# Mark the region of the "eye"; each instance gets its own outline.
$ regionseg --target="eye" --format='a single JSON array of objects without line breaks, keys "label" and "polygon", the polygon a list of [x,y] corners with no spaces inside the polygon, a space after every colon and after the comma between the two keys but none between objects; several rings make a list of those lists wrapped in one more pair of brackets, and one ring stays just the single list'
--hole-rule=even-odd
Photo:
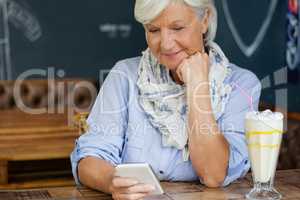
[{"label": "eye", "polygon": [[159,31],[159,29],[149,29],[148,31],[151,33],[155,33]]},{"label": "eye", "polygon": [[183,30],[185,28],[183,27],[174,27],[173,30],[178,31]]}]

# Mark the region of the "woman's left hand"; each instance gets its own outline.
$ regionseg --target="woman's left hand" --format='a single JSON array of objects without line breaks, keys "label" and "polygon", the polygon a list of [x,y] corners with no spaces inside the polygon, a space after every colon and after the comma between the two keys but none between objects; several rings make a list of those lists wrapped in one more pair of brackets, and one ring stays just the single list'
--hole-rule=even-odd
[{"label": "woman's left hand", "polygon": [[198,52],[196,54],[192,55],[186,59],[184,59],[177,69],[176,72],[180,80],[185,83],[188,86],[186,87],[195,88],[199,86],[199,84],[208,83],[209,69],[209,57],[206,53],[202,53]]}]

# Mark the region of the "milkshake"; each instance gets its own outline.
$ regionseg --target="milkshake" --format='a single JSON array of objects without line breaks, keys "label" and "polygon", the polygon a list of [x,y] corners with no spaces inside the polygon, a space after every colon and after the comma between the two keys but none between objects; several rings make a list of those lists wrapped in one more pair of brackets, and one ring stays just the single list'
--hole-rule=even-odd
[{"label": "milkshake", "polygon": [[248,146],[248,150],[251,164],[252,176],[254,183],[254,188],[246,195],[247,199],[280,199],[281,195],[273,188],[273,184],[280,147],[283,131],[283,115],[278,112],[273,112],[269,110],[265,110],[267,111],[259,112],[254,111],[246,114],[245,125],[245,129]]}]

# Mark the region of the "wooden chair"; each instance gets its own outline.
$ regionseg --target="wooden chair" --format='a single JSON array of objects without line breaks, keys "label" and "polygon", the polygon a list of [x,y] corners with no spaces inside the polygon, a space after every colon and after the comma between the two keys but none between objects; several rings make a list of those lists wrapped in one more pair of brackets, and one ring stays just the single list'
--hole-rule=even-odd
[{"label": "wooden chair", "polygon": [[[93,94],[83,88],[76,91],[76,85],[83,81],[87,82],[87,80],[63,80],[55,81],[50,88],[48,80],[29,80],[22,83],[18,100],[12,93],[16,83],[15,81],[0,81],[0,177],[0,188],[29,187],[38,187],[48,185],[74,184],[71,175],[71,169],[69,164],[69,156],[74,147],[75,138],[78,138],[84,126],[77,127],[75,123],[71,123],[73,116],[69,116],[68,107],[70,104],[68,96],[72,91],[73,102],[77,107],[88,112],[95,99],[97,90],[95,89]],[[54,167],[52,172],[36,172],[39,170],[48,169],[49,161],[53,161],[53,163],[63,163],[67,166],[56,166],[60,169],[64,168],[65,172],[71,177],[71,181],[63,183],[56,180],[53,182],[49,181],[49,177],[58,177],[61,172],[55,171]],[[23,182],[18,185],[11,181],[18,179],[15,177],[24,177],[24,173],[28,173],[31,178],[36,174],[41,177],[43,173],[47,176],[47,181],[37,180],[37,184],[31,183],[26,186]],[[20,101],[34,111],[46,107],[54,113],[33,114],[27,113],[20,109],[16,105]],[[29,166],[33,169],[30,173],[22,169],[24,162],[28,162],[32,164],[37,164],[40,166]],[[49,107],[49,98],[52,98],[54,102],[53,107]],[[16,166],[16,163],[20,163],[17,170],[10,169],[11,166]],[[94,81],[89,81],[92,85],[96,85]],[[68,160],[68,162],[61,162],[57,160]]]}]

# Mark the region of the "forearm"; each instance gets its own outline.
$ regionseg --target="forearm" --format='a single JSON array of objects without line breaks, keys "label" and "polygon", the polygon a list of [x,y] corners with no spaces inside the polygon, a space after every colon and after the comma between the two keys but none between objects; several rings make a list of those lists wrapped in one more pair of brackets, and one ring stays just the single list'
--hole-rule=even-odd
[{"label": "forearm", "polygon": [[[227,168],[228,164],[229,154],[229,145],[227,141],[223,135],[220,131],[217,125],[216,121],[212,112],[210,100],[209,95],[206,97],[197,100],[195,94],[199,94],[199,92],[190,95],[189,95],[188,99],[189,109],[188,116],[189,138],[189,145],[190,157],[193,165],[198,175],[202,178],[204,182],[207,186],[216,187],[220,185],[223,181],[226,175]],[[200,92],[202,95],[210,93],[208,88],[205,89]]]},{"label": "forearm", "polygon": [[229,146],[225,138],[220,134],[212,135],[214,134],[197,134],[193,133],[189,135],[189,148],[191,161],[193,166],[197,173],[199,177],[201,177],[206,185],[212,187],[216,187],[220,185],[223,181],[226,175],[227,170],[229,153],[228,152]]},{"label": "forearm", "polygon": [[110,185],[114,172],[114,167],[109,163],[108,162],[95,157],[86,157],[79,162],[78,167],[78,174],[80,182],[89,187],[106,193],[111,193],[110,190]]}]

